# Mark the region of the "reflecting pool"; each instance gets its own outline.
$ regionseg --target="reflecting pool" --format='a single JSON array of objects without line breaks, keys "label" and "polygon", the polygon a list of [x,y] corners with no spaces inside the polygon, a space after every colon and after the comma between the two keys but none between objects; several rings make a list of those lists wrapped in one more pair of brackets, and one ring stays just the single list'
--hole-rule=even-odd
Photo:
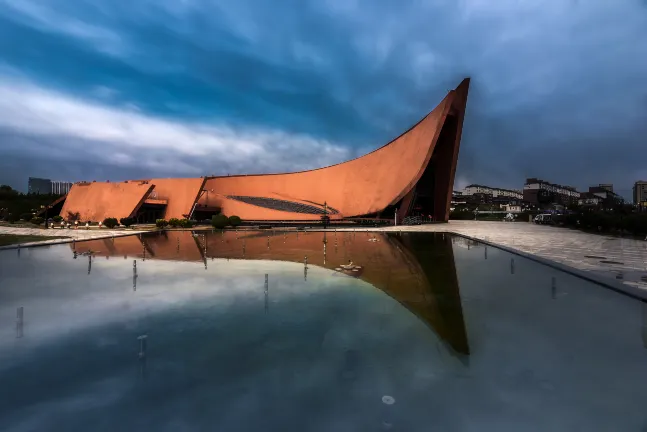
[{"label": "reflecting pool", "polygon": [[647,308],[644,303],[514,255],[458,237],[435,233],[295,232],[169,232],[0,252],[0,430],[125,431],[217,430],[222,431],[406,431],[647,430]]}]

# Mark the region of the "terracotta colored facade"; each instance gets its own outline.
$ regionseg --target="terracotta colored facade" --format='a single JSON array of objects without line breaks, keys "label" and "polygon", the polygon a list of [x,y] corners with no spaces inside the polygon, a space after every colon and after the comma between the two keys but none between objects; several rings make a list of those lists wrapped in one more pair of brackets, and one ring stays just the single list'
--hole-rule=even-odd
[{"label": "terracotta colored facade", "polygon": [[142,204],[153,188],[152,185],[140,182],[123,182],[119,183],[97,182],[90,183],[77,183],[73,185],[65,200],[60,215],[68,219],[70,214],[78,213],[80,221],[102,221],[108,217],[123,218],[132,216]]},{"label": "terracotta colored facade", "polygon": [[166,201],[166,206],[163,218],[167,220],[174,218],[183,219],[192,213],[193,207],[200,195],[205,182],[205,177],[199,178],[163,179],[152,179],[148,181],[155,186],[151,195],[161,200]]},{"label": "terracotta colored facade", "polygon": [[199,178],[173,179],[157,179],[139,180],[113,183],[109,182],[75,183],[65,199],[60,215],[67,219],[70,214],[79,213],[79,220],[99,222],[109,217],[114,217],[118,219],[129,217],[135,217],[144,206],[150,206],[158,209],[160,218],[168,219],[175,218],[182,219],[190,216],[204,185],[205,177]]},{"label": "terracotta colored facade", "polygon": [[[244,220],[315,220],[321,216],[313,209],[306,209],[305,213],[277,210],[277,207],[296,207],[297,203],[322,209],[325,203],[334,210],[329,215],[332,220],[370,215],[392,217],[393,210],[387,215],[380,215],[390,206],[397,207],[398,217],[402,219],[414,210],[417,193],[426,186],[433,189],[425,192],[433,198],[433,204],[427,206],[427,214],[440,221],[448,221],[451,196],[470,79],[466,79],[454,90],[449,93],[438,106],[408,131],[386,145],[362,157],[340,164],[310,171],[282,174],[229,176],[208,178],[205,185],[206,192],[200,199],[199,204],[220,207],[225,215],[238,215]],[[420,184],[421,178],[428,184]],[[432,164],[433,172],[428,171]]]},{"label": "terracotta colored facade", "polygon": [[[359,218],[403,219],[407,216],[419,215],[447,222],[470,80],[465,79],[455,90],[450,91],[437,107],[410,129],[383,147],[356,159],[328,167],[302,172],[279,174],[242,175],[193,179],[154,179],[124,183],[92,183],[91,186],[74,184],[60,215],[66,217],[68,211],[80,213],[82,220],[100,220],[101,216],[122,217],[140,214],[143,210],[165,209],[154,214],[166,219],[192,217],[195,210],[203,214],[220,211],[228,216],[236,215],[246,221],[319,221],[325,211],[332,220]],[[153,186],[146,194],[146,185]],[[143,184],[134,188],[133,183]]]}]

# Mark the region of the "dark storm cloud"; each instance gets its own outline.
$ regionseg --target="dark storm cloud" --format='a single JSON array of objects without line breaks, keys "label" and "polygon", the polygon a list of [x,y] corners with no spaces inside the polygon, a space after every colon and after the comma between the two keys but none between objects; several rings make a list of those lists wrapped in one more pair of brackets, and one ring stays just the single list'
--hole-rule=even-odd
[{"label": "dark storm cloud", "polygon": [[[3,79],[0,126],[14,137],[24,135],[58,153],[73,166],[83,165],[83,178],[91,177],[94,167],[126,177],[142,177],[142,169],[154,175],[193,175],[197,173],[262,172],[307,168],[340,161],[381,145],[413,124],[465,76],[473,77],[457,177],[458,183],[475,182],[519,188],[527,175],[582,187],[597,182],[615,182],[618,189],[628,189],[633,180],[647,175],[638,153],[644,143],[647,103],[647,9],[641,1],[625,0],[610,2],[444,0],[399,2],[356,0],[241,2],[223,5],[208,1],[114,1],[38,2],[5,0],[0,12],[0,72]],[[16,146],[1,137],[0,148],[16,160],[29,160],[33,145]],[[20,185],[27,173],[13,175],[4,170],[0,181]],[[29,174],[40,175],[42,164],[33,162]],[[163,164],[173,152],[173,167]]]}]

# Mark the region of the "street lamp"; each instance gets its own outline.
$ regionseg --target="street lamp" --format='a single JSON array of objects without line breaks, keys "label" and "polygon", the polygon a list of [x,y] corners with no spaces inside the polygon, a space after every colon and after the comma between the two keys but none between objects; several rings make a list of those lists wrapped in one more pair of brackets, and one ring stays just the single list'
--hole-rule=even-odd
[{"label": "street lamp", "polygon": [[323,215],[321,218],[324,230],[325,229],[326,229],[329,222],[328,211],[327,203],[325,200],[324,205],[323,211]]}]

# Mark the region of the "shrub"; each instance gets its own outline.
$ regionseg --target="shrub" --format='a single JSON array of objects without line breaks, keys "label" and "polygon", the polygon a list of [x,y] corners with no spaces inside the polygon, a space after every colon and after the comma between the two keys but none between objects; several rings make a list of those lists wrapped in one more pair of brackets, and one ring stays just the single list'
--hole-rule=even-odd
[{"label": "shrub", "polygon": [[217,214],[219,215],[214,215],[211,222],[213,227],[218,229],[222,229],[226,227],[229,223],[229,218],[223,214]]},{"label": "shrub", "polygon": [[241,225],[242,222],[240,217],[233,215],[235,216],[230,216],[228,219],[229,225],[230,225],[235,228],[236,227],[240,225]]},{"label": "shrub", "polygon": [[606,212],[593,209],[583,209],[583,210],[567,214],[561,218],[564,225],[575,228],[597,232],[605,232],[626,233],[643,238],[647,233],[647,214],[635,213],[626,214],[622,212]]},{"label": "shrub", "polygon": [[184,219],[179,220],[179,226],[183,228],[189,228],[193,227],[193,221],[184,218]]},{"label": "shrub", "polygon": [[156,222],[156,226],[161,229],[162,229],[169,225],[169,222],[164,219],[157,219]]},{"label": "shrub", "polygon": [[120,219],[120,223],[126,227],[129,227],[134,224],[134,219],[132,218],[128,218],[122,218]]},{"label": "shrub", "polygon": [[24,213],[20,215],[20,219],[24,221],[31,221],[34,216],[34,214],[32,213]]},{"label": "shrub", "polygon": [[175,228],[180,226],[180,220],[176,218],[172,218],[169,220],[169,224],[170,226]]},{"label": "shrub", "polygon": [[60,223],[63,219],[63,217],[59,215],[54,215],[56,216],[52,216],[54,217],[52,218],[54,222]]},{"label": "shrub", "polygon": [[17,216],[13,214],[9,214],[9,216],[7,218],[8,222],[13,224],[19,220]]},{"label": "shrub", "polygon": [[41,217],[33,217],[30,221],[32,224],[39,225],[43,223],[44,219]]},{"label": "shrub", "polygon": [[105,219],[104,218],[103,225],[104,225],[108,228],[111,229],[117,226],[118,225],[118,221],[116,218],[112,218],[110,217]]}]

